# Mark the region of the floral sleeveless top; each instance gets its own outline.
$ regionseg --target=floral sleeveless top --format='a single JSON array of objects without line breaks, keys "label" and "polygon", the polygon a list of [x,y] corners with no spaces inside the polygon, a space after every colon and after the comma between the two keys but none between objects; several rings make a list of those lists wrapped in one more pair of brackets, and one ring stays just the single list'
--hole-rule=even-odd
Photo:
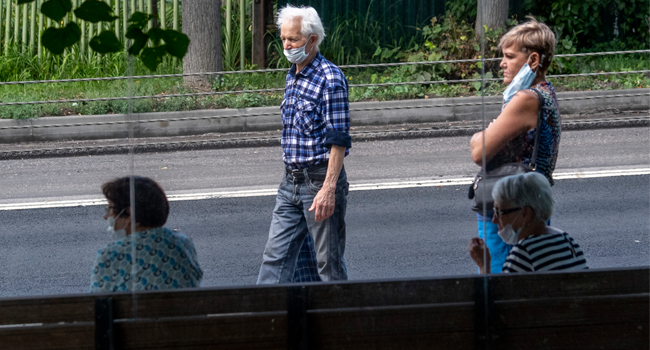
[{"label": "floral sleeveless top", "polygon": [[[561,119],[556,94],[554,88],[550,82],[546,81],[538,84],[528,89],[533,92],[533,88],[541,92],[544,100],[541,129],[539,141],[539,147],[536,161],[537,165],[536,171],[540,173],[546,177],[551,185],[555,185],[552,176],[556,163],[558,153],[561,131]],[[535,128],[516,137],[501,150],[487,165],[487,170],[490,171],[503,164],[519,162],[528,165],[532,156],[536,131]]]}]

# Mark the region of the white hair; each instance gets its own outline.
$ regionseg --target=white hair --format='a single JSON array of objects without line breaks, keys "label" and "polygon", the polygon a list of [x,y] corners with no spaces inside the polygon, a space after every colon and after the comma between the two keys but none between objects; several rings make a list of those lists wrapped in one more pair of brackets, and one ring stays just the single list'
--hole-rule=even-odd
[{"label": "white hair", "polygon": [[549,182],[542,174],[535,172],[529,172],[529,173],[514,175],[506,177],[498,181],[493,188],[492,195],[495,201],[501,203],[506,202],[517,207],[531,207],[535,214],[535,220],[545,222],[551,217],[553,210],[554,202]]},{"label": "white hair", "polygon": [[316,49],[318,52],[319,46],[325,37],[325,31],[321,20],[316,10],[312,7],[305,6],[297,7],[288,4],[278,11],[276,25],[279,30],[286,21],[295,21],[297,17],[301,19],[301,34],[307,37],[307,39],[312,35],[317,35]]}]

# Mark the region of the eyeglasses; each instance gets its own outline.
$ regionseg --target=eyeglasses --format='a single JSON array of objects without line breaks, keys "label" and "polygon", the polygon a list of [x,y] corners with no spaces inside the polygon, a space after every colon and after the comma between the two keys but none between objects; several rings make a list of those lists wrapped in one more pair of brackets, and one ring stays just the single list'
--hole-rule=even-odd
[{"label": "eyeglasses", "polygon": [[523,208],[511,208],[509,209],[502,210],[496,209],[494,211],[494,217],[496,218],[501,217],[504,215],[506,215],[522,209]]},{"label": "eyeglasses", "polygon": [[111,211],[114,207],[115,206],[106,205],[105,208],[105,212],[107,216],[110,215]]}]

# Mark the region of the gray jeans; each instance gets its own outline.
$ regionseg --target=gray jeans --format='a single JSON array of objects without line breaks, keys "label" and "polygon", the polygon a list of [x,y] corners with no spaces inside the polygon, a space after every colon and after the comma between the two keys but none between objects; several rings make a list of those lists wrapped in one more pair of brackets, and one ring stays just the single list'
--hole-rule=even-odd
[{"label": "gray jeans", "polygon": [[304,178],[298,179],[286,172],[279,187],[268,239],[263,256],[263,260],[258,277],[257,284],[289,283],[293,278],[300,249],[307,235],[311,234],[314,240],[319,275],[322,281],[347,280],[347,271],[344,259],[345,239],[346,234],[345,215],[347,202],[348,184],[345,169],[341,170],[337,183],[334,215],[321,222],[315,222],[315,211],[308,211],[316,195],[323,185],[323,180],[327,171],[327,166],[315,166],[303,171]]}]

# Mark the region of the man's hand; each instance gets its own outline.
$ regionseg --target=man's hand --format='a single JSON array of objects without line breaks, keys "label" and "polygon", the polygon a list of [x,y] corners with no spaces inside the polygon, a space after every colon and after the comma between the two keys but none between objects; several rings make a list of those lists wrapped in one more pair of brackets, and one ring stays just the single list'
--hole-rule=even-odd
[{"label": "man's hand", "polygon": [[315,210],[315,221],[319,222],[324,220],[330,217],[334,213],[335,207],[335,188],[326,188],[326,186],[322,186],[324,187],[319,191],[315,197],[309,210],[311,212]]},{"label": "man's hand", "polygon": [[[491,256],[488,248],[487,248],[484,240],[479,238],[471,238],[469,248],[470,255],[480,269],[481,273],[490,273],[490,268]],[[485,262],[483,254],[484,250],[486,251],[486,257]]]}]

